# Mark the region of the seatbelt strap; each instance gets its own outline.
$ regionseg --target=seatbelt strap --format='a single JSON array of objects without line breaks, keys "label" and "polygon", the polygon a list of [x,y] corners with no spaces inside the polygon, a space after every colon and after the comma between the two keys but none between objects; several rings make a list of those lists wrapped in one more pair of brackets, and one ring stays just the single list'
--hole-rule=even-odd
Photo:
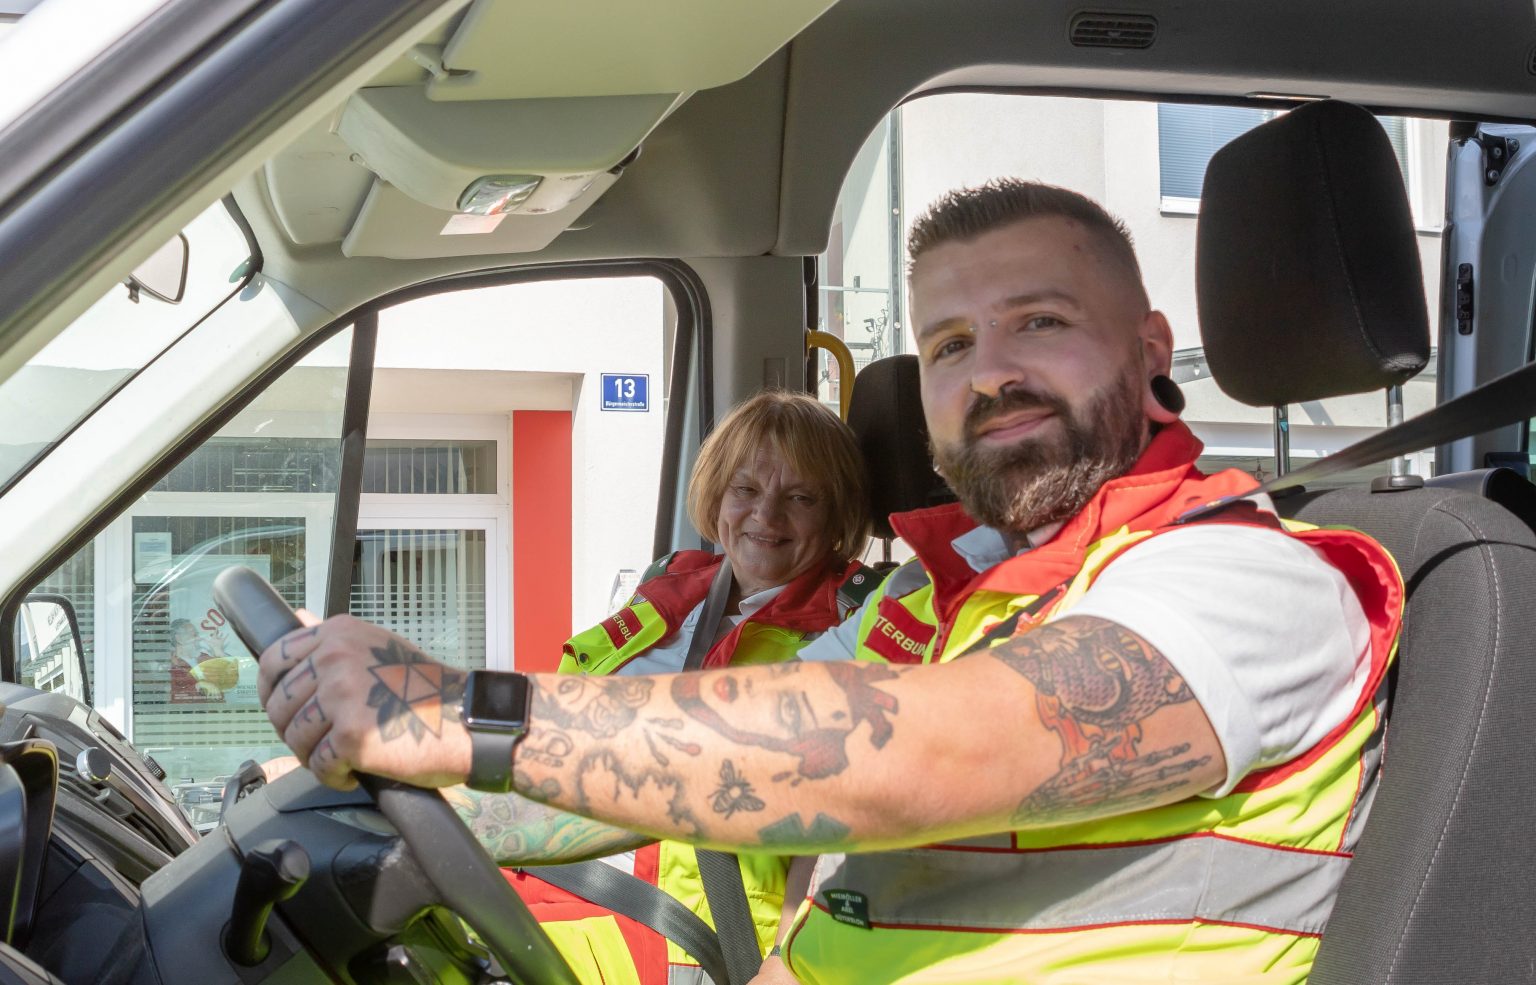
[{"label": "seatbelt strap", "polygon": [[733,581],[729,559],[722,556],[717,573],[712,581],[686,655],[683,667],[684,672],[700,669],[713,645],[731,590]]},{"label": "seatbelt strap", "polygon": [[[746,985],[761,962],[740,873],[734,855],[697,850],[702,880],[720,934],[674,897],[648,882],[596,859],[577,863],[529,867],[524,871],[557,887],[642,924],[685,949],[716,985]],[[723,946],[727,925],[721,914],[731,912],[730,886],[717,874],[712,881],[718,887],[723,880],[728,885],[711,892],[712,880],[705,855],[722,855],[735,873],[735,891],[746,919],[752,958],[756,962],[744,977],[732,977],[737,967],[728,961]],[[685,669],[698,669],[710,649],[732,587],[729,559],[722,558],[720,568],[712,581],[685,660]],[[722,894],[718,904],[715,893]]]},{"label": "seatbelt strap", "polygon": [[1248,493],[1219,500],[1183,513],[1175,522],[1184,523],[1258,494],[1272,494],[1331,476],[1531,418],[1536,415],[1536,361],[1485,383],[1422,414],[1370,436],[1334,454],[1266,482]]},{"label": "seatbelt strap", "polygon": [[707,923],[681,902],[652,884],[599,860],[578,863],[531,867],[523,871],[552,885],[638,922],[682,947],[717,984],[725,985],[728,966],[722,953],[719,939]]},{"label": "seatbelt strap", "polygon": [[[756,975],[762,961],[755,924],[752,918],[738,860],[736,854],[697,848],[695,852],[700,870],[701,880],[730,976],[728,981],[711,976],[717,985],[743,985]],[[732,587],[732,577],[729,559],[723,556],[719,568],[708,593],[684,662],[684,672],[700,670],[715,641]]]}]

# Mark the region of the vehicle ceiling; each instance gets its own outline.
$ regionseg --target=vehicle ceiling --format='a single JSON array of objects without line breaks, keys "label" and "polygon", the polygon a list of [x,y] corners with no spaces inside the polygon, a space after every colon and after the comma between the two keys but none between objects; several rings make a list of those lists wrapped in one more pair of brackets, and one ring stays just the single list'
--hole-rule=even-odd
[{"label": "vehicle ceiling", "polygon": [[[758,0],[672,0],[665,4],[569,0],[538,16],[509,0],[481,0],[377,81],[238,188],[237,198],[263,245],[269,271],[338,313],[394,288],[450,273],[519,264],[620,257],[738,257],[817,254],[824,248],[842,179],[867,134],[896,103],[926,91],[975,87],[1127,96],[1239,98],[1260,93],[1339,97],[1386,111],[1468,118],[1536,117],[1536,21],[1530,0],[1287,0],[1134,0],[1102,5],[1066,0],[836,0],[782,0],[772,16]],[[597,179],[576,206],[544,215],[510,215],[493,234],[440,236],[465,173],[494,172],[576,173]],[[1156,40],[1142,51],[1077,47],[1068,38],[1073,17],[1098,10],[1156,18]],[[638,142],[643,153],[615,179],[604,173]]]}]

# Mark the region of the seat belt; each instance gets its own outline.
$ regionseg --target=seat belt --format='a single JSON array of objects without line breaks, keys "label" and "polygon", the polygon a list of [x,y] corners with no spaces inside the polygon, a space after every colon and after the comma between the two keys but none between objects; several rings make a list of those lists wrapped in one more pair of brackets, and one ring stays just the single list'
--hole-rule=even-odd
[{"label": "seat belt", "polygon": [[[760,969],[762,961],[755,924],[752,918],[738,859],[734,853],[695,848],[703,887],[729,973],[728,981],[715,978],[716,985],[745,985]],[[701,669],[718,633],[733,582],[729,559],[722,557],[719,569],[712,583],[691,641],[684,664],[684,673]]]},{"label": "seat belt", "polygon": [[1291,489],[1331,476],[1517,422],[1536,416],[1536,361],[1487,382],[1424,413],[1376,433],[1333,454],[1268,481],[1247,493],[1226,498],[1189,510],[1177,518],[1176,523],[1189,522],[1241,500]]},{"label": "seat belt", "polygon": [[[718,930],[714,930],[684,904],[656,886],[597,859],[577,863],[524,867],[520,871],[640,923],[680,946],[696,960],[715,985],[745,985],[761,966],[761,955],[736,855],[696,848],[702,883]],[[711,648],[733,585],[728,559],[722,558],[720,568],[712,581],[684,663],[684,670],[698,670]]]},{"label": "seat belt", "polygon": [[578,863],[528,867],[522,871],[559,888],[638,922],[680,946],[697,961],[706,974],[719,985],[728,985],[727,964],[717,936],[707,923],[681,902],[652,884],[598,859]]}]

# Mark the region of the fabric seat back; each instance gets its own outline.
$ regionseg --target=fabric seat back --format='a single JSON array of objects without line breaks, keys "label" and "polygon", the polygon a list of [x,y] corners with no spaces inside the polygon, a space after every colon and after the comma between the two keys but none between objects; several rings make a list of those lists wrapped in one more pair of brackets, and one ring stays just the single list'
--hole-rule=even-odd
[{"label": "fabric seat back", "polygon": [[[1331,917],[1310,981],[1314,985],[1375,985],[1379,983],[1503,983],[1536,979],[1536,849],[1528,816],[1536,801],[1536,767],[1529,719],[1536,693],[1536,535],[1515,513],[1479,495],[1432,486],[1398,492],[1353,488],[1295,495],[1276,501],[1281,513],[1314,523],[1352,526],[1378,538],[1400,565],[1408,592],[1382,775],[1365,829]],[[1238,400],[1273,407],[1404,383],[1428,355],[1428,329],[1415,238],[1398,169],[1384,132],[1365,109],[1324,101],[1301,107],[1238,138],[1213,157],[1206,176],[1198,236],[1198,292],[1205,353],[1219,385]]]}]

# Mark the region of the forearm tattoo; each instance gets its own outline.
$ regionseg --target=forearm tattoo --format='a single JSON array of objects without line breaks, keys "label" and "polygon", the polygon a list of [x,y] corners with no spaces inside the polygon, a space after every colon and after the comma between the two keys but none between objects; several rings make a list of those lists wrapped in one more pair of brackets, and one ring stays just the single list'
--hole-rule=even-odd
[{"label": "forearm tattoo", "polygon": [[[578,811],[623,820],[665,815],[667,833],[700,842],[718,838],[800,847],[829,846],[847,839],[848,825],[823,813],[808,823],[791,814],[772,824],[740,825],[740,819],[773,810],[778,793],[805,782],[840,775],[849,767],[849,742],[862,740],[878,751],[892,738],[899,702],[879,685],[899,675],[883,665],[782,665],[713,673],[675,675],[659,690],[650,678],[565,677],[535,681],[531,717],[536,726],[516,752],[520,790],[537,775],[561,788],[557,801]],[[761,750],[779,753],[781,765],[762,767]],[[744,765],[754,752],[757,768]]]},{"label": "forearm tattoo", "polygon": [[1168,799],[1168,794],[1190,784],[1186,775],[1210,763],[1211,756],[1191,756],[1189,743],[1143,751],[1143,723],[1160,709],[1195,700],[1186,682],[1160,653],[1135,634],[1108,620],[1082,616],[1035,628],[985,652],[1030,681],[1036,691],[1036,706],[1041,722],[1058,736],[1062,747],[1058,771],[1020,803],[1013,822],[1067,821],[1121,812]]},{"label": "forearm tattoo", "polygon": [[556,809],[515,794],[487,793],[456,787],[444,791],[445,797],[489,854],[500,864],[515,865],[561,864],[587,860],[637,848],[654,840],[649,837]]}]

